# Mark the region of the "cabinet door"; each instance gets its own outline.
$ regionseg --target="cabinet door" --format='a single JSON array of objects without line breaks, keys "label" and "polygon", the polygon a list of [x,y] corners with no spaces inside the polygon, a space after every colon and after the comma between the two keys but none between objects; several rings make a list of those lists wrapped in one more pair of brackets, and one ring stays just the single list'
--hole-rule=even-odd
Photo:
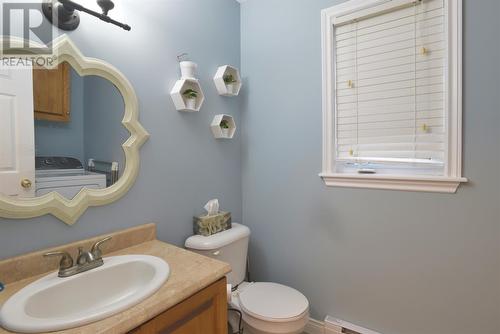
[{"label": "cabinet door", "polygon": [[227,304],[226,279],[224,278],[206,288],[177,305],[154,318],[129,333],[130,334],[227,334]]},{"label": "cabinet door", "polygon": [[64,61],[57,69],[33,69],[33,76],[34,108],[35,119],[64,122],[70,121],[70,65]]},{"label": "cabinet door", "polygon": [[0,193],[8,196],[30,197],[34,196],[35,159],[34,155],[34,131],[33,108],[32,73],[31,68],[11,67],[1,66],[0,71]]}]

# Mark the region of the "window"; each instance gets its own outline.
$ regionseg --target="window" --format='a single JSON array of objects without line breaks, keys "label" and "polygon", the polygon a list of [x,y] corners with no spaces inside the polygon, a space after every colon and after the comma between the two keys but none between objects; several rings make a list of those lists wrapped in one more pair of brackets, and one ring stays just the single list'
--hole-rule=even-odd
[{"label": "window", "polygon": [[461,182],[466,182],[461,173],[461,0],[352,0],[322,11],[323,82],[323,171],[320,175],[328,186],[337,186],[441,192],[455,192]]}]

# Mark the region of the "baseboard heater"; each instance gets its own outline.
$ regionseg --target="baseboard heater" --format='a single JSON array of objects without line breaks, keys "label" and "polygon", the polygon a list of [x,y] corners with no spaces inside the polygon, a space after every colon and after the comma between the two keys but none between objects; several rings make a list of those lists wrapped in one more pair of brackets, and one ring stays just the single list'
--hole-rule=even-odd
[{"label": "baseboard heater", "polygon": [[325,334],[381,334],[379,333],[362,327],[339,319],[337,319],[331,316],[326,316],[324,323],[325,328],[324,331]]}]

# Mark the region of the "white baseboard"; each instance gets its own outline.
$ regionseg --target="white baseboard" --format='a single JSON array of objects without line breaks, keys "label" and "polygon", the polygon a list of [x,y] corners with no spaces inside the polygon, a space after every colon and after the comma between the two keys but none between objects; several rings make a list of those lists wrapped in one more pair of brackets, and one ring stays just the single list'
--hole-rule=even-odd
[{"label": "white baseboard", "polygon": [[323,322],[315,319],[310,318],[308,323],[306,325],[304,332],[308,334],[325,334],[325,326]]},{"label": "white baseboard", "polygon": [[354,324],[327,316],[327,322],[320,321],[312,318],[311,317],[306,325],[304,332],[308,334],[343,334],[343,329],[347,329],[362,334],[380,334],[380,333],[364,328]]}]

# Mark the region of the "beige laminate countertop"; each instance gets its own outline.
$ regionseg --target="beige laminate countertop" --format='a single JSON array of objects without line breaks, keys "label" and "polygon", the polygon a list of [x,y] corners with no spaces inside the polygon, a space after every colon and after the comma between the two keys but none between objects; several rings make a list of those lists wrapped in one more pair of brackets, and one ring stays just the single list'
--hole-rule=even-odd
[{"label": "beige laminate countertop", "polygon": [[[218,280],[230,271],[229,264],[206,257],[157,240],[151,240],[104,255],[106,256],[136,254],[154,255],[163,259],[170,265],[170,275],[166,283],[151,297],[131,308],[108,318],[83,326],[67,330],[52,333],[72,333],[87,334],[105,333],[109,334],[126,333],[189,297]],[[0,306],[4,303],[9,297],[33,281],[48,274],[44,273],[7,284],[5,290],[0,293]],[[12,333],[0,327],[0,334]]]}]

